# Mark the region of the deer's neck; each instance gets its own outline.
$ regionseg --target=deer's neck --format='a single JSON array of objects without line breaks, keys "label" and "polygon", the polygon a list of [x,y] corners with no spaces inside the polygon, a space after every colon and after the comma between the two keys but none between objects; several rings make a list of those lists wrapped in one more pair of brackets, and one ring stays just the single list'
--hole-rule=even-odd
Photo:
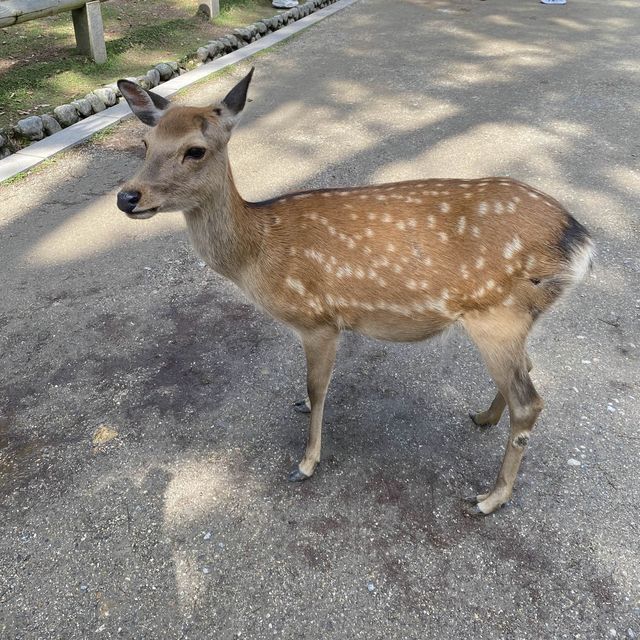
[{"label": "deer's neck", "polygon": [[257,257],[260,249],[262,236],[262,221],[251,212],[248,205],[240,195],[235,185],[227,156],[225,156],[225,169],[207,177],[208,183],[201,191],[200,199],[185,214],[190,239],[197,253],[209,266],[222,275],[239,284],[245,271]]}]

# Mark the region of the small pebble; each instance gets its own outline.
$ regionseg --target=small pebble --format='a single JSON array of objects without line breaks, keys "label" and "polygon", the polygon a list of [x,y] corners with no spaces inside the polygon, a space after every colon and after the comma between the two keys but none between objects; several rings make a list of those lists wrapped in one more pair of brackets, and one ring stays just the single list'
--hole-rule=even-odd
[{"label": "small pebble", "polygon": [[627,631],[627,636],[630,640],[634,640],[636,639],[636,635],[632,628],[628,628]]},{"label": "small pebble", "polygon": [[578,460],[574,458],[570,458],[569,460],[568,458],[567,464],[571,466],[581,466],[581,462]]},{"label": "small pebble", "polygon": [[210,532],[206,532],[203,537],[204,540],[210,540],[212,536],[211,532],[209,531]]},{"label": "small pebble", "polygon": [[373,592],[375,589],[375,587],[373,583],[368,583],[367,588],[369,592]]},{"label": "small pebble", "polygon": [[208,567],[204,567],[203,566],[202,571],[204,574],[208,574],[210,573],[210,569]]},{"label": "small pebble", "polygon": [[614,406],[610,405],[608,405],[607,408],[608,411],[614,413],[612,412],[616,412],[616,408]]},{"label": "small pebble", "polygon": [[613,628],[609,630],[609,636],[614,638],[617,637],[617,633],[616,629]]}]

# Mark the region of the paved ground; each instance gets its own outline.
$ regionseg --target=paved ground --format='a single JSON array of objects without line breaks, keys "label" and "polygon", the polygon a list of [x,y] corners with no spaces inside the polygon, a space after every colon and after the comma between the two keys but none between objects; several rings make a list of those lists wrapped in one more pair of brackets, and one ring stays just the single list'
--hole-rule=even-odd
[{"label": "paved ground", "polygon": [[[232,158],[240,189],[249,198],[264,198],[288,189],[431,176],[512,175],[558,196],[595,234],[601,259],[595,275],[551,314],[532,341],[536,382],[547,403],[512,503],[497,515],[479,520],[464,518],[459,497],[493,481],[502,451],[506,425],[482,433],[472,428],[465,411],[487,404],[493,390],[474,350],[463,335],[419,346],[388,345],[346,335],[329,399],[323,464],[311,482],[291,486],[285,475],[302,450],[306,420],[290,410],[290,403],[304,394],[302,352],[289,333],[250,307],[233,288],[200,266],[187,245],[179,215],[161,215],[146,223],[129,221],[114,208],[117,185],[139,164],[139,124],[125,123],[114,135],[76,150],[19,182],[0,187],[0,318],[2,370],[0,382],[0,638],[141,638],[450,639],[631,638],[640,633],[639,454],[640,257],[638,247],[640,188],[640,31],[634,2],[570,2],[566,8],[508,2],[364,0],[256,61],[257,71],[244,123],[232,143]],[[192,90],[191,101],[222,94],[245,68]],[[91,437],[101,424],[117,430],[117,438],[94,448]]]}]

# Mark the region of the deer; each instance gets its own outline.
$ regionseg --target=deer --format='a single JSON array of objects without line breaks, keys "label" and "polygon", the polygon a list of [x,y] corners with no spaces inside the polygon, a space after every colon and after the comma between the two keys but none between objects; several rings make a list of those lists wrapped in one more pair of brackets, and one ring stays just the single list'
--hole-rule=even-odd
[{"label": "deer", "polygon": [[235,284],[255,305],[299,335],[306,359],[307,397],[294,407],[311,415],[305,454],[288,476],[294,482],[310,479],[320,461],[323,412],[341,333],[348,330],[382,341],[418,342],[435,336],[454,326],[461,326],[475,344],[498,390],[488,409],[469,416],[478,427],[497,425],[507,407],[510,425],[503,461],[492,489],[465,499],[468,515],[489,515],[510,500],[521,462],[543,403],[530,378],[532,365],[525,343],[536,321],[563,293],[586,277],[592,266],[595,245],[588,231],[558,201],[535,188],[506,176],[471,179],[432,178],[366,186],[316,189],[289,193],[261,202],[244,201],[235,185],[226,147],[244,109],[254,68],[221,100],[203,108],[176,104],[125,79],[117,85],[135,116],[150,128],[142,140],[147,150],[142,166],[117,194],[117,207],[133,220],[148,219],[160,212],[182,211],[194,250],[210,268]]}]

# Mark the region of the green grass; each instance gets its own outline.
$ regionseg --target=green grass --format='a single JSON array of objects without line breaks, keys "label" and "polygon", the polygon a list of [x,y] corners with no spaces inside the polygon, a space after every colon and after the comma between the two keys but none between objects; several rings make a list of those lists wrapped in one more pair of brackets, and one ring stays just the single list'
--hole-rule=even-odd
[{"label": "green grass", "polygon": [[[211,23],[193,14],[198,4],[190,0],[112,0],[102,5],[108,56],[107,64],[99,65],[76,53],[70,12],[0,30],[0,128],[29,115],[51,111],[54,107],[84,95],[94,89],[123,77],[141,75],[158,62],[183,59],[208,40],[276,12],[269,0],[221,0],[221,16]],[[157,15],[165,16],[164,21],[154,22]]]}]

